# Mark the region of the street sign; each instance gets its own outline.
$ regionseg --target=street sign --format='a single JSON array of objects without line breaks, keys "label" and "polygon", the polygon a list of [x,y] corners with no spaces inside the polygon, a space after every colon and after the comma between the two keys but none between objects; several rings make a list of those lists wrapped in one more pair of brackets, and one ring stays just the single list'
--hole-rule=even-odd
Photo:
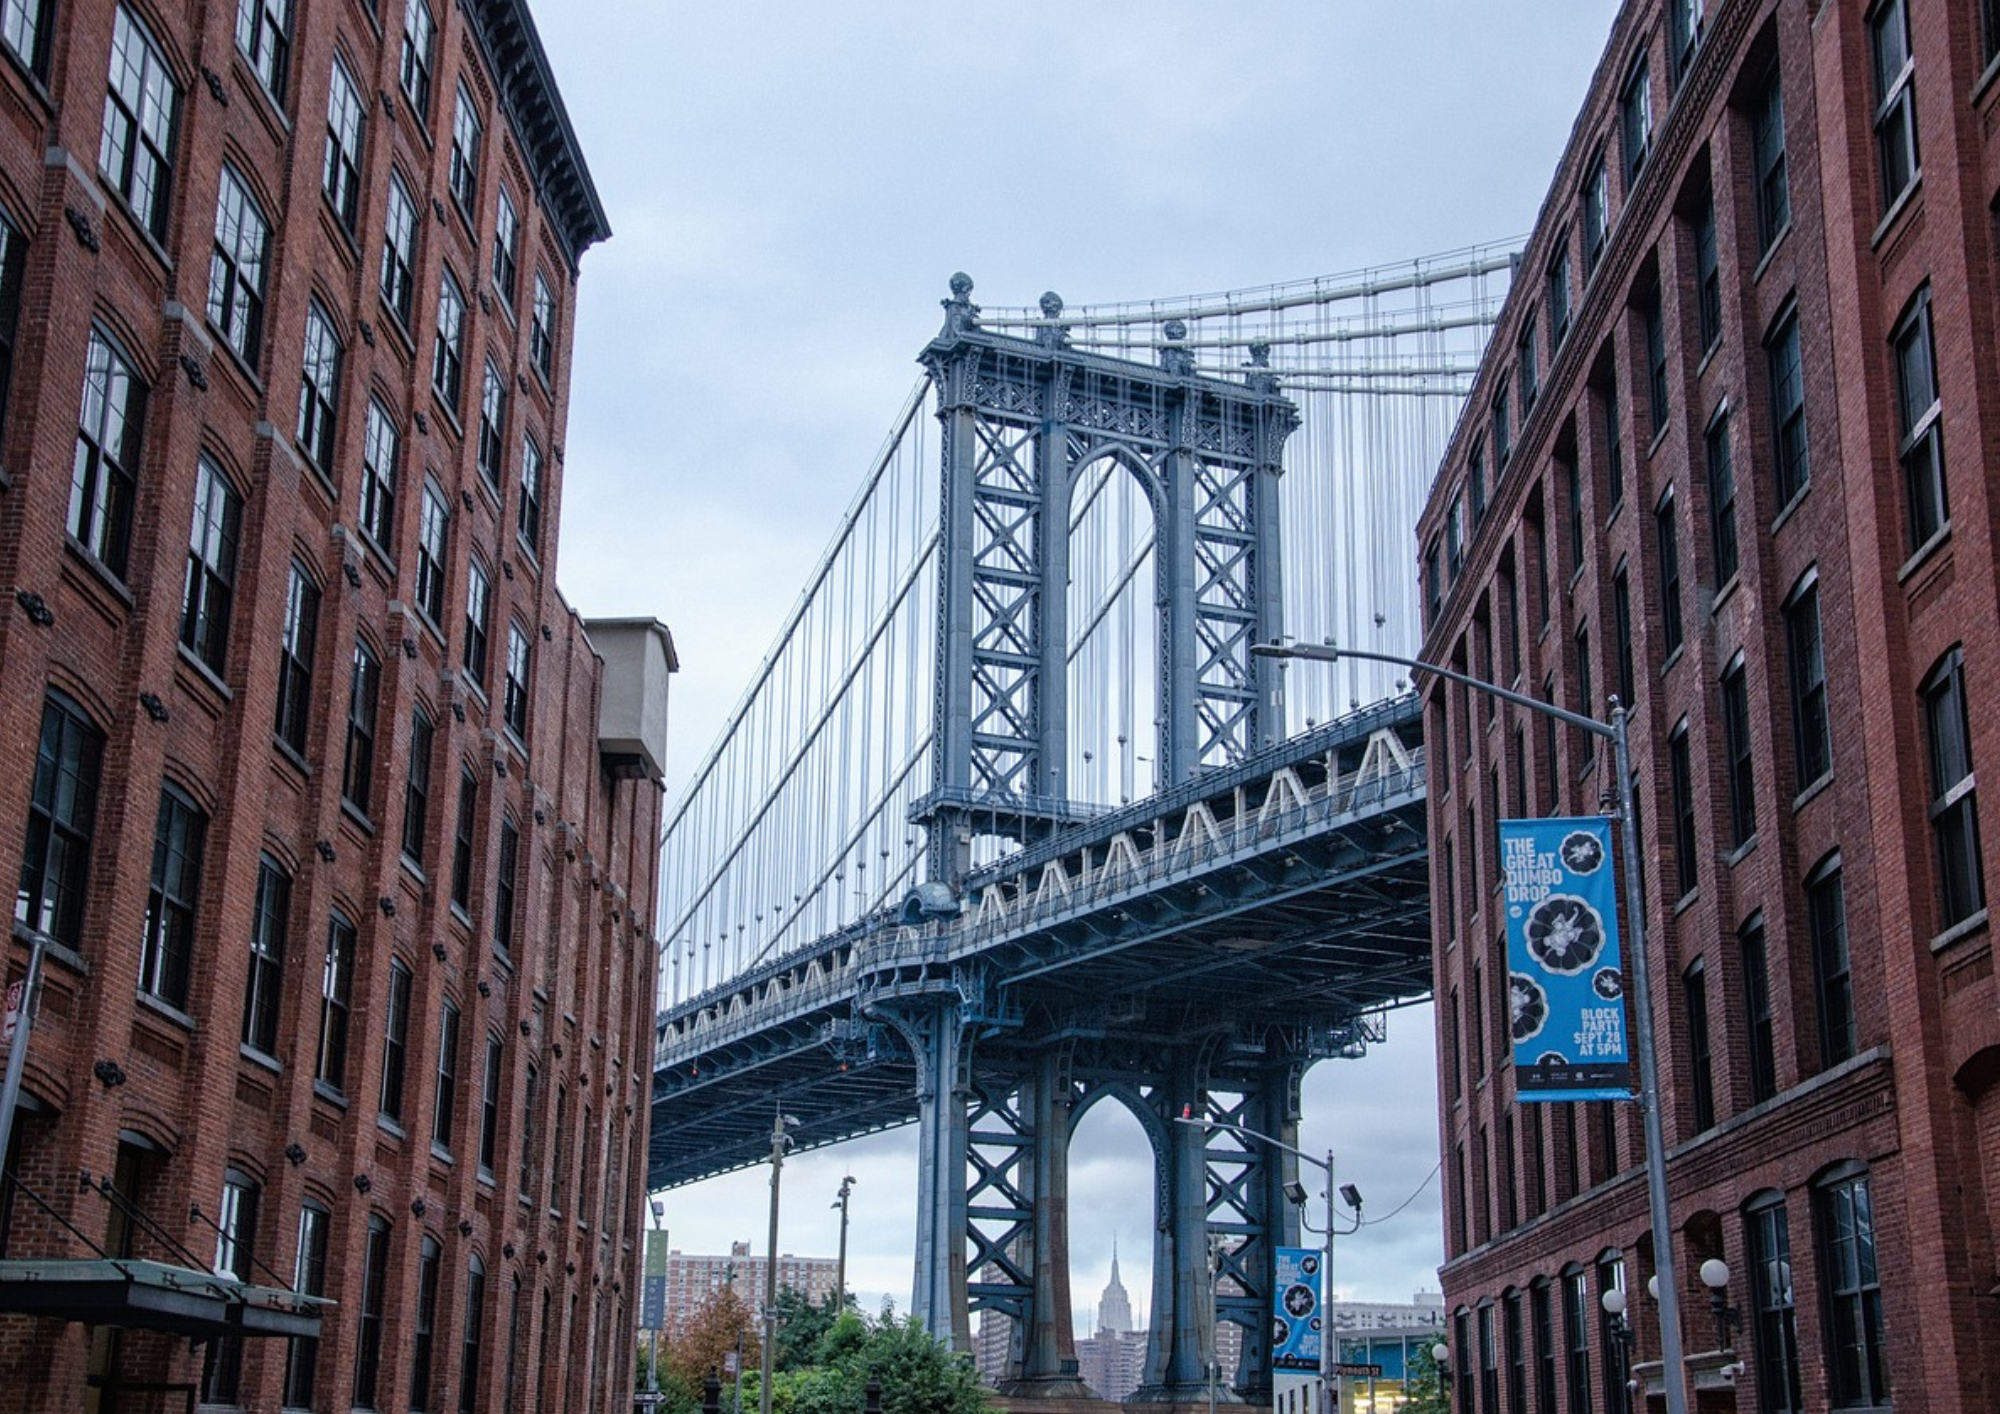
[{"label": "street sign", "polygon": [[1353,1377],[1380,1378],[1384,1372],[1381,1364],[1342,1362],[1332,1365],[1331,1373],[1338,1377]]}]

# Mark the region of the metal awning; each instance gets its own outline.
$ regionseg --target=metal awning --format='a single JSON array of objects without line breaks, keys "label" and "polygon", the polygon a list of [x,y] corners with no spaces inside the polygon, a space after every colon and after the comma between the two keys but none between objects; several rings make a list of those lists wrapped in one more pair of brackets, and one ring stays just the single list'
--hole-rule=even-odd
[{"label": "metal awning", "polygon": [[146,1259],[0,1259],[0,1311],[95,1325],[164,1331],[198,1340],[225,1335],[291,1337],[320,1335],[321,1308],[331,1303],[278,1288],[256,1286],[228,1277]]}]

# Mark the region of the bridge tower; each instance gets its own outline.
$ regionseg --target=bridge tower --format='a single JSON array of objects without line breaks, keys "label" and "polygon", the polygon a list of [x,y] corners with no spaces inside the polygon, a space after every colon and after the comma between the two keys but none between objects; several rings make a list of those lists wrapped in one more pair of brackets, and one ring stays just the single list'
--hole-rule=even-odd
[{"label": "bridge tower", "polygon": [[[1282,675],[1249,649],[1282,633],[1278,477],[1297,412],[1260,360],[1237,382],[1198,375],[1182,322],[1169,321],[1156,367],[1071,348],[1060,321],[1061,299],[1043,296],[1044,322],[1026,338],[982,328],[969,277],[954,275],[942,330],[920,355],[937,396],[943,476],[931,789],[910,812],[925,830],[928,883],[918,899],[955,897],[981,835],[1032,844],[1091,813],[1065,778],[1071,711],[1067,665],[1072,504],[1081,483],[1108,460],[1135,479],[1153,521],[1156,777],[1167,788],[1271,745],[1284,727]],[[1270,1248],[1297,1239],[1297,1216],[1282,1197],[1290,1166],[1254,1152],[1213,1161],[1201,1130],[1172,1122],[1183,1113],[1236,1118],[1295,1143],[1303,1049],[1248,1077],[1214,1073],[1209,1042],[1166,1043],[1080,1078],[1075,1041],[1054,1040],[985,1051],[975,1079],[971,1044],[994,1029],[978,979],[961,976],[932,993],[884,998],[871,1014],[900,1033],[916,1058],[922,1134],[914,1312],[934,1334],[969,1349],[971,1307],[1000,1311],[1017,1321],[1010,1393],[1082,1395],[1072,1335],[1067,1246],[1067,1148],[1077,1114],[1110,1095],[1139,1116],[1154,1150],[1155,1274],[1143,1399],[1193,1403],[1205,1398],[1217,1312],[1246,1328],[1240,1397],[1267,1403]],[[1212,1301],[1211,1223],[1228,1232],[1223,1264],[1237,1294]]]}]

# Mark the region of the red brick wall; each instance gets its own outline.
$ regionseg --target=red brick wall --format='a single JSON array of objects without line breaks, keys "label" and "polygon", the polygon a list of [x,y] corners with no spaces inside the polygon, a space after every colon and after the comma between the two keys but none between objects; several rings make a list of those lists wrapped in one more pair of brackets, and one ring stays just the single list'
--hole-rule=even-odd
[{"label": "red brick wall", "polygon": [[[1611,582],[1622,564],[1634,601],[1635,700],[1631,709],[1663,1111],[1687,1350],[1715,1347],[1698,1262],[1720,1254],[1734,1270],[1730,1297],[1748,1307],[1745,1204],[1759,1193],[1783,1194],[1790,1237],[1806,1408],[1830,1399],[1813,1185],[1833,1164],[1866,1163],[1872,1175],[1889,1359],[1898,1406],[1960,1411],[1994,1408],[2000,1357],[1987,1294],[1999,1276],[1988,1178],[2000,1123],[2000,1011],[1984,917],[1947,932],[1940,923],[1920,685],[1942,653],[1964,651],[1975,763],[2000,759],[2000,718],[1989,707],[2000,652],[1991,464],[1999,422],[1992,200],[2000,190],[1999,84],[1984,80],[1976,5],[1910,0],[1922,183],[1886,215],[1876,166],[1875,96],[1864,7],[1784,2],[1707,3],[1702,50],[1687,77],[1671,88],[1661,6],[1629,3],[1620,14],[1420,528],[1420,552],[1437,540],[1525,320],[1539,314],[1541,390],[1464,565],[1428,626],[1426,657],[1473,659],[1474,626],[1505,611],[1496,581],[1510,562],[1525,585],[1540,522],[1551,546],[1549,628],[1523,593],[1523,679],[1535,695],[1551,677],[1562,704],[1599,715],[1616,684]],[[1434,682],[1427,691],[1433,758],[1432,857],[1457,861],[1448,891],[1441,880],[1437,990],[1470,1006],[1475,963],[1484,977],[1488,1056],[1473,1055],[1468,1018],[1458,1076],[1441,1076],[1441,1142],[1473,1150],[1518,1112],[1503,1020],[1507,1001],[1486,780],[1519,774],[1531,814],[1608,810],[1609,747],[1563,729],[1552,779],[1541,750],[1544,727],[1504,707],[1489,727],[1485,705]],[[1517,1117],[1514,1172],[1525,1186],[1539,1167],[1546,1195],[1524,1195],[1510,1231],[1497,1192],[1466,1196],[1473,1232],[1452,1231],[1442,1280],[1454,1309],[1496,1300],[1609,1249],[1625,1255],[1635,1293],[1652,1269],[1637,1107],[1621,1107],[1608,1163],[1594,1114],[1577,1114],[1583,1192],[1562,1190],[1561,1107],[1549,1107],[1539,1166]],[[1906,535],[1890,333],[1920,287],[1931,294],[1949,498],[1950,534],[1913,556]],[[1821,1062],[1803,880],[1837,850],[1845,887],[1859,1054],[1842,1066]],[[1805,575],[1817,574],[1832,731],[1833,774],[1823,784],[1796,781],[1783,605]],[[1799,313],[1811,466],[1810,489],[1780,506],[1764,338],[1788,307]],[[1774,58],[1784,87],[1791,224],[1766,255],[1759,255],[1748,100]],[[1761,916],[1772,982],[1778,1095],[1752,1107],[1739,928]],[[1740,651],[1751,707],[1757,834],[1732,840],[1719,678]],[[1717,411],[1729,413],[1741,569],[1716,583],[1704,435]],[[1713,184],[1722,293],[1722,336],[1712,354],[1700,349],[1693,217],[1704,178]],[[1692,747],[1697,887],[1682,896],[1674,873],[1668,735],[1684,721]],[[1717,1125],[1698,1132],[1682,976],[1699,959],[1707,977]],[[1629,189],[1624,180],[1617,97],[1642,49],[1653,85],[1651,156]],[[1685,645],[1670,657],[1664,646],[1655,506],[1671,487],[1676,504]],[[1587,285],[1582,275],[1579,183],[1600,146],[1611,174],[1611,242]],[[1652,436],[1641,304],[1657,274],[1667,332],[1670,419]],[[1575,311],[1567,339],[1552,353],[1542,271],[1566,234]],[[1622,502],[1609,503],[1600,382],[1614,368],[1625,435]],[[1570,553],[1568,463],[1581,467],[1584,556]],[[1633,1301],[1641,1361],[1660,1357],[1651,1303]],[[1585,626],[1593,701],[1582,701],[1575,631]],[[1439,1006],[1440,1057],[1454,1065],[1448,1004]],[[2000,881],[1992,827],[1984,833],[1988,881]],[[1754,1354],[1736,1406],[1754,1408]],[[1708,1386],[1723,1357],[1696,1358]]]},{"label": "red brick wall", "polygon": [[[138,4],[179,85],[168,225],[156,244],[96,172],[114,4],[57,4],[50,59],[40,78],[0,54],[0,206],[28,240],[27,276],[0,449],[0,869],[17,872],[44,693],[53,684],[83,703],[107,739],[80,954],[52,960],[26,1088],[49,1111],[24,1123],[20,1174],[74,1224],[101,1240],[108,1208],[74,1179],[111,1173],[122,1132],[155,1146],[145,1191],[148,1213],[204,1263],[215,1239],[188,1211],[215,1213],[226,1165],[263,1185],[254,1255],[290,1280],[300,1204],[310,1198],[333,1214],[317,1408],[349,1407],[364,1232],[371,1212],[393,1224],[380,1401],[406,1408],[419,1241],[428,1232],[444,1247],[431,1408],[457,1407],[468,1262],[485,1263],[480,1407],[503,1408],[510,1284],[524,1283],[513,1408],[620,1408],[628,1399],[631,1264],[643,1193],[658,788],[605,777],[595,747],[599,661],[554,584],[574,274],[462,6],[432,0],[439,26],[429,118],[421,123],[399,88],[403,0],[298,3],[283,103],[274,103],[234,44],[234,5]],[[85,346],[93,322],[113,333],[149,385],[131,554],[122,578],[95,566],[65,535]],[[159,790],[170,778],[208,814],[191,984],[184,1013],[136,996]],[[207,453],[245,503],[228,655],[217,676],[177,646],[196,458]],[[220,167],[225,158],[245,178],[273,228],[261,351],[245,365],[204,319]],[[268,853],[292,876],[276,1057],[247,1056],[238,1045],[259,859]],[[49,1372],[0,1396],[6,1409],[79,1408],[88,1352],[85,1330],[0,1317],[0,1368]],[[286,582],[295,557],[322,588],[306,752],[296,758],[272,739]],[[344,345],[336,452],[322,471],[294,440],[307,301],[326,307]],[[340,54],[367,100],[357,235],[345,233],[319,191],[331,62]],[[345,1090],[315,1088],[322,962],[333,909],[358,930]],[[359,636],[383,664],[370,818],[341,802],[350,655]],[[357,531],[364,413],[371,393],[392,411],[403,438],[393,536],[379,549]],[[376,293],[391,166],[419,204],[417,287],[407,336]],[[445,610],[434,627],[414,609],[418,505],[427,475],[452,507]],[[464,396],[454,414],[429,387],[438,288],[447,265],[468,294]],[[413,974],[403,1127],[377,1119],[391,958]],[[419,867],[400,852],[411,711],[420,702],[435,720],[428,837]],[[454,95],[462,73],[482,113],[484,140],[472,222],[461,216],[446,186]],[[493,577],[487,693],[473,690],[460,671],[468,555],[477,553]],[[475,468],[481,368],[490,356],[509,380],[505,464],[497,496]],[[461,1009],[455,1116],[447,1158],[431,1146],[440,1007]],[[130,1339],[115,1364],[124,1379],[192,1381],[202,1366],[183,1341]],[[509,620],[527,629],[534,667],[528,729],[516,740],[500,719]],[[493,946],[497,848],[504,814],[522,835],[513,949],[504,959]],[[504,182],[522,219],[517,297],[510,312],[489,280],[497,192]],[[461,768],[478,781],[470,912],[449,903]],[[545,452],[542,544],[517,541],[517,458],[530,433]],[[499,1142],[491,1183],[477,1173],[485,1037],[503,1040]],[[554,381],[544,384],[528,354],[535,270],[558,294]],[[251,1341],[244,1365],[243,1406],[277,1408],[286,1345]],[[589,1098],[602,1124],[551,1154],[556,1084]],[[9,1254],[88,1255],[18,1203]],[[574,1198],[586,1142],[616,1206],[579,1223]],[[538,1365],[542,1291],[560,1318],[578,1294],[579,1326],[555,1335],[556,1369]],[[528,1065],[541,1073],[529,1196],[518,1195]],[[568,1212],[547,1209],[547,1178],[557,1162],[571,1166]],[[45,600],[55,625],[34,626],[14,590]],[[592,1384],[563,1387],[563,1365],[598,1372]],[[92,1078],[96,1060],[115,1062],[122,1085]],[[140,694],[157,695],[168,720],[141,710]]]}]

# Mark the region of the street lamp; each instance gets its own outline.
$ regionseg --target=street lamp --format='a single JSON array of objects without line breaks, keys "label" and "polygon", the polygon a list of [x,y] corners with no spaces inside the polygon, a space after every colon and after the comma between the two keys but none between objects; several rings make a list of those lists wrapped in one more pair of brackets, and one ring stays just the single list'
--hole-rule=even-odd
[{"label": "street lamp", "polygon": [[1450,1347],[1441,1339],[1430,1347],[1430,1353],[1433,1359],[1435,1373],[1437,1377],[1440,1400],[1449,1410],[1450,1400],[1450,1386],[1447,1378],[1451,1357]]},{"label": "street lamp", "polygon": [[846,1292],[845,1273],[850,1196],[856,1180],[851,1174],[842,1178],[836,1200],[831,1206],[839,1209],[841,1214],[838,1251],[836,1291],[836,1314],[844,1308]]},{"label": "street lamp", "polygon": [[1660,1113],[1656,1050],[1650,994],[1650,965],[1647,952],[1630,765],[1626,707],[1612,696],[1611,721],[1607,724],[1470,675],[1407,656],[1314,644],[1254,644],[1250,651],[1257,656],[1339,662],[1343,657],[1384,663],[1439,677],[1612,741],[1618,792],[1618,818],[1623,839],[1627,912],[1633,938],[1632,959],[1638,1057],[1650,1222],[1660,1291],[1659,1312],[1666,1414],[1688,1414],[1678,1287],[1675,1277],[1662,1117]]},{"label": "street lamp", "polygon": [[792,1142],[787,1130],[800,1124],[797,1119],[779,1112],[774,1117],[771,1135],[771,1169],[767,1266],[763,1312],[764,1337],[760,1365],[760,1414],[771,1414],[773,1365],[775,1341],[781,1170],[784,1154]]},{"label": "street lamp", "polygon": [[1731,1350],[1731,1332],[1740,1326],[1742,1318],[1740,1313],[1729,1304],[1727,1290],[1731,1276],[1729,1265],[1721,1258],[1711,1258],[1704,1261],[1698,1270],[1699,1278],[1709,1293],[1710,1310],[1716,1323],[1718,1348],[1724,1351]]},{"label": "street lamp", "polygon": [[[1325,1208],[1325,1230],[1322,1269],[1320,1374],[1324,1409],[1338,1409],[1334,1380],[1333,1326],[1326,1308],[1332,1293],[1333,1249],[1336,1232],[1334,1200],[1336,1191],[1333,1153],[1330,1149],[1322,1159],[1274,1137],[1239,1125],[1219,1120],[1193,1117],[1185,1113],[1175,1122],[1211,1129],[1219,1129],[1270,1145],[1322,1170],[1326,1175]],[[1358,1223],[1360,1195],[1352,1184],[1341,1185],[1340,1192],[1355,1209]],[[1291,1201],[1303,1203],[1304,1190],[1296,1184],[1287,1184],[1286,1192]]]},{"label": "street lamp", "polygon": [[[664,1312],[655,1314],[651,1333],[649,1361],[650,1385],[656,1408],[660,1391],[658,1369],[659,1339],[659,1324],[664,1318]],[[662,1231],[665,1208],[664,1200],[654,1196],[650,1201],[655,1233]]]}]

